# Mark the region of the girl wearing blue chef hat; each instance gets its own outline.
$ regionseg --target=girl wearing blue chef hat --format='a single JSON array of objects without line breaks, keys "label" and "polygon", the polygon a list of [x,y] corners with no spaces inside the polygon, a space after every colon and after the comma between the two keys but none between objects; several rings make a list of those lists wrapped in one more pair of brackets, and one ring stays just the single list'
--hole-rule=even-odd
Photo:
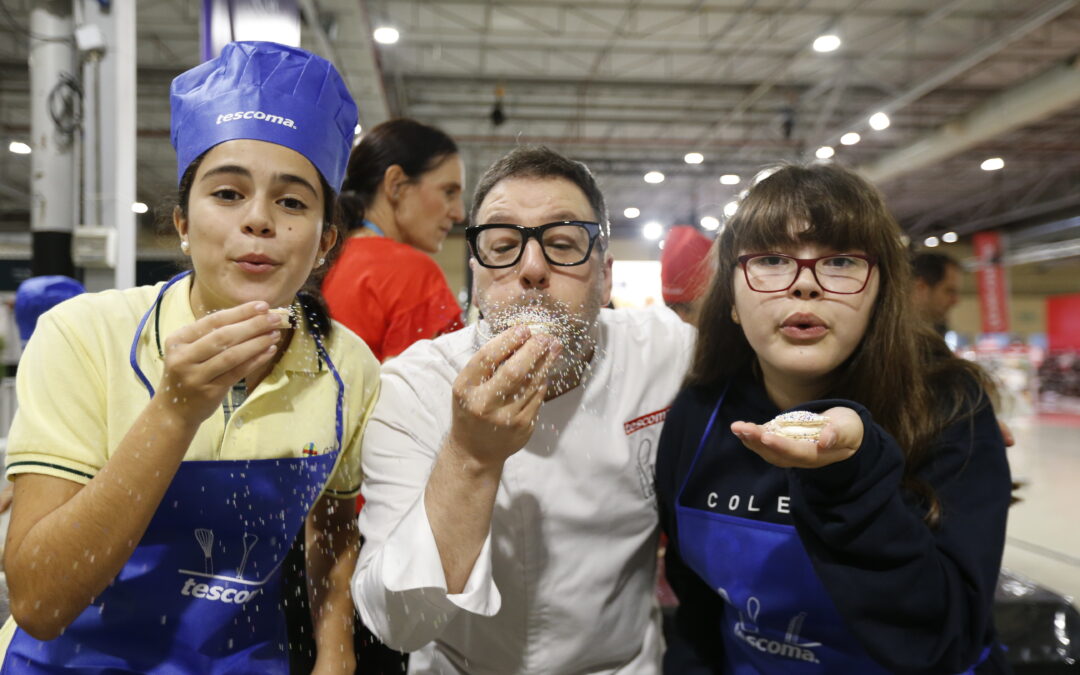
[{"label": "girl wearing blue chef hat", "polygon": [[13,615],[0,634],[4,657],[0,673],[287,673],[288,655],[280,589],[283,558],[298,532],[305,527],[312,613],[318,651],[315,673],[353,672],[352,604],[347,591],[358,544],[353,509],[360,482],[359,455],[362,430],[376,398],[378,363],[358,337],[329,321],[309,280],[338,241],[332,218],[358,112],[334,66],[300,49],[254,42],[231,44],[215,59],[178,76],[172,84],[172,139],[178,155],[179,203],[172,218],[194,270],[157,286],[81,295],[41,317],[18,373],[19,410],[9,435],[7,475],[15,481],[15,499],[5,560]]}]

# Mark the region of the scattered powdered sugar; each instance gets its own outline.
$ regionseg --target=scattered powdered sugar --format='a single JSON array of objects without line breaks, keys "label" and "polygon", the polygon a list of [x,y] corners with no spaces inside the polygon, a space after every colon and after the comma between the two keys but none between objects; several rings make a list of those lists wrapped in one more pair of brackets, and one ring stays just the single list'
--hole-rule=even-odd
[{"label": "scattered powdered sugar", "polygon": [[572,312],[568,304],[540,294],[528,294],[508,302],[495,302],[486,308],[484,320],[478,325],[478,331],[481,341],[486,342],[505,331],[519,325],[527,325],[532,334],[546,333],[556,338],[566,350],[572,350],[583,345],[590,332],[591,323]]}]

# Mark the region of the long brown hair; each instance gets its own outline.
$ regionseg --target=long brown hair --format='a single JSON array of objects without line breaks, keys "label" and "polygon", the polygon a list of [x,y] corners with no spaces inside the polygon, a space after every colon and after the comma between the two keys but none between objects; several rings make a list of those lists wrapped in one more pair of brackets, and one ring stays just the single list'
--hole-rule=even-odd
[{"label": "long brown hair", "polygon": [[853,172],[834,165],[782,166],[751,188],[713,247],[718,267],[702,308],[699,336],[687,382],[691,386],[716,387],[757,358],[732,314],[737,257],[742,253],[786,250],[802,243],[814,243],[840,251],[861,250],[876,258],[880,279],[879,292],[865,333],[851,356],[834,371],[826,397],[854,400],[865,406],[876,421],[898,441],[906,456],[903,486],[924,503],[927,523],[936,526],[940,517],[940,503],[930,486],[915,474],[926,461],[935,438],[950,424],[972,414],[983,402],[993,386],[978,367],[952,355],[938,335],[916,317],[911,302],[912,272],[899,226],[886,209],[883,198],[873,186]]}]

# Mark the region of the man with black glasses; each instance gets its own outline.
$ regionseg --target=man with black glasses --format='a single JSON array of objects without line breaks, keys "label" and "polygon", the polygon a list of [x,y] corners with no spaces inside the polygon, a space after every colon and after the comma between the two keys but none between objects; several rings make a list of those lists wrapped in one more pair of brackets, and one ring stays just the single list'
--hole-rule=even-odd
[{"label": "man with black glasses", "polygon": [[474,296],[484,319],[463,331],[416,344],[383,367],[381,398],[368,425],[364,441],[365,507],[359,521],[365,541],[353,583],[354,599],[367,625],[390,646],[412,652],[409,673],[660,673],[660,613],[653,599],[658,522],[653,487],[654,454],[662,421],[686,370],[695,331],[665,308],[613,311],[602,308],[610,299],[612,262],[605,202],[588,168],[543,147],[518,147],[484,174],[474,196],[467,236],[473,256]]}]

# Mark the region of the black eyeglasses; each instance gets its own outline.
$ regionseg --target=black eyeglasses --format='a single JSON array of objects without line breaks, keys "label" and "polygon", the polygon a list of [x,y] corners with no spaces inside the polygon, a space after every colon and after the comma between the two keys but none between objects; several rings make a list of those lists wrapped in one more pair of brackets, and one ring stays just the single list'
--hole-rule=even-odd
[{"label": "black eyeglasses", "polygon": [[777,253],[739,255],[737,260],[743,270],[748,285],[752,290],[765,293],[786,291],[793,285],[804,267],[810,269],[818,285],[827,292],[839,294],[856,294],[864,290],[868,282],[872,268],[876,263],[876,257],[857,254],[841,254],[809,259],[801,259]]},{"label": "black eyeglasses", "polygon": [[484,224],[466,227],[466,237],[473,254],[482,266],[495,269],[510,267],[518,263],[530,238],[536,239],[548,263],[558,266],[573,266],[582,264],[587,261],[601,232],[601,226],[598,222],[580,221],[560,221],[533,227],[527,227],[511,224]]}]

